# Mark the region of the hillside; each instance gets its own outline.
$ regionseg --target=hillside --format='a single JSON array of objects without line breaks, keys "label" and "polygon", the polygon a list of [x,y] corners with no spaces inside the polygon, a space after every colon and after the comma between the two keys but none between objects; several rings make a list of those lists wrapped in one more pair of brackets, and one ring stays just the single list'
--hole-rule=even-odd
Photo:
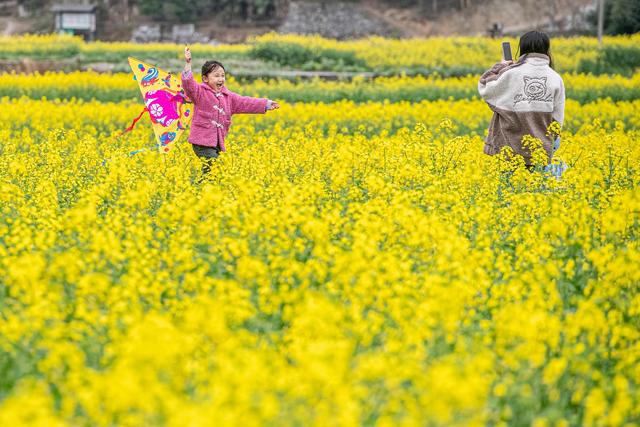
[{"label": "hillside", "polygon": [[[331,38],[346,39],[378,35],[396,37],[418,37],[444,35],[472,35],[487,34],[487,30],[495,23],[502,25],[505,33],[516,34],[528,28],[535,27],[558,33],[584,33],[588,27],[585,17],[594,7],[594,0],[547,0],[544,7],[540,7],[541,2],[533,0],[518,1],[506,0],[431,0],[394,2],[377,0],[323,2],[294,0],[278,2],[283,5],[268,18],[258,19],[227,15],[221,16],[211,12],[203,11],[204,18],[193,23],[195,32],[191,37],[193,41],[241,42],[252,36],[274,31],[285,33],[318,34]],[[99,3],[97,20],[99,40],[176,41],[171,22],[161,21],[142,14],[133,2],[113,0]],[[17,1],[0,1],[0,34],[44,33],[53,31],[53,15],[49,11],[52,1],[39,1],[42,7],[31,11],[18,5]],[[135,35],[146,28],[151,35],[140,38]]]}]

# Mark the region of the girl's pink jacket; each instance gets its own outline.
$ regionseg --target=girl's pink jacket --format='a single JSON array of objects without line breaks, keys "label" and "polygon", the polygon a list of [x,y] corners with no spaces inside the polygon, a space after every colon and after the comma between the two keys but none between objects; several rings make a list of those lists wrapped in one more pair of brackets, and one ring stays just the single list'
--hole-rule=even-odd
[{"label": "girl's pink jacket", "polygon": [[212,147],[218,146],[221,151],[226,151],[224,141],[230,127],[232,115],[245,113],[256,114],[264,114],[267,109],[268,100],[264,98],[255,98],[239,95],[230,91],[224,85],[219,93],[215,93],[206,83],[196,83],[191,72],[183,72],[181,76],[185,93],[192,101],[194,105],[194,114],[188,141],[193,144]]}]

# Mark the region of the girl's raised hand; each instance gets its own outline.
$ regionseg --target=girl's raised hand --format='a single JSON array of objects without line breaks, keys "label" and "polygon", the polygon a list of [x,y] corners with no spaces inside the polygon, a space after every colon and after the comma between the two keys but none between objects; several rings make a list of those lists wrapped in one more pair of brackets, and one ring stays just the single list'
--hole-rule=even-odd
[{"label": "girl's raised hand", "polygon": [[190,63],[191,61],[191,55],[190,48],[187,46],[185,46],[184,54],[186,63]]},{"label": "girl's raised hand", "polygon": [[272,110],[279,109],[280,107],[278,103],[274,101],[271,101],[271,104],[269,109]]}]

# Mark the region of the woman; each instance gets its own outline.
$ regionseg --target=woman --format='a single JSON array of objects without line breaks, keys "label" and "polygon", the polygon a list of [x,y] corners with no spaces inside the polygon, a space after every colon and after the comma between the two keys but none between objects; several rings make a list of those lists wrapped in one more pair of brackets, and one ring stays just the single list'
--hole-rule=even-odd
[{"label": "woman", "polygon": [[557,135],[548,132],[549,127],[554,120],[562,126],[564,117],[565,91],[562,79],[553,69],[553,64],[550,52],[550,40],[548,35],[539,31],[529,31],[521,37],[519,43],[519,58],[516,62],[504,61],[496,64],[481,76],[478,87],[480,95],[494,112],[483,152],[490,155],[498,154],[503,147],[510,147],[514,153],[522,156],[528,168],[532,168],[532,157],[529,149],[523,146],[522,139],[524,135],[530,135],[541,140],[548,157],[547,164],[551,162],[553,153],[559,146]]}]

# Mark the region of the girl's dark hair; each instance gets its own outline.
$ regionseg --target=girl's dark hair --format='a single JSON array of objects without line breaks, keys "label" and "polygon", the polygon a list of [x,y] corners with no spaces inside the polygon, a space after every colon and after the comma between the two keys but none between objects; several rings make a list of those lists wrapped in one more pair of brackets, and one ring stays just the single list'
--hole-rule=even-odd
[{"label": "girl's dark hair", "polygon": [[223,69],[226,73],[226,70],[224,66],[218,61],[213,60],[211,61],[206,61],[202,67],[202,71],[201,75],[203,76],[207,75],[214,70],[219,67]]},{"label": "girl's dark hair", "polygon": [[550,61],[549,65],[553,69],[553,61],[550,52],[550,38],[546,33],[537,30],[533,30],[522,35],[519,41],[518,56],[520,57],[530,53],[540,53],[548,56]]}]

